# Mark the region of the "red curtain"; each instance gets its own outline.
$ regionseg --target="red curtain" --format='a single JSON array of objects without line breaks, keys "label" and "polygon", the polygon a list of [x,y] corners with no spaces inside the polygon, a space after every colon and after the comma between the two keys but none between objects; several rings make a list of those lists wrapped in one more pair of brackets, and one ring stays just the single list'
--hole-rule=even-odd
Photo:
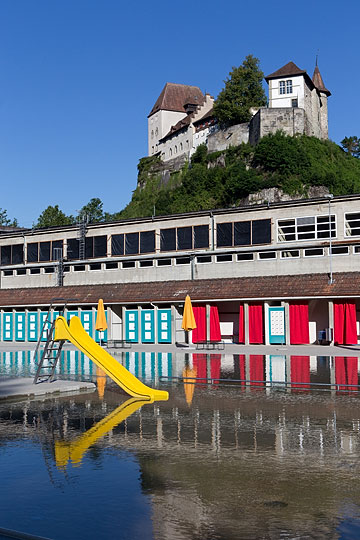
[{"label": "red curtain", "polygon": [[258,386],[262,386],[264,379],[264,355],[249,355],[250,375],[250,380],[256,382],[251,382],[252,385]]},{"label": "red curtain", "polygon": [[[310,356],[291,356],[290,358],[291,378],[292,388],[305,389],[310,387]],[[306,383],[304,384],[295,384],[297,383]]]},{"label": "red curtain", "polygon": [[249,304],[249,344],[263,344],[263,304]]},{"label": "red curtain", "polygon": [[290,344],[309,344],[309,326],[308,305],[307,303],[297,302],[292,302],[289,306],[290,330]]},{"label": "red curtain", "polygon": [[242,304],[240,304],[239,319],[239,343],[245,343],[245,335],[244,316],[244,305]]},{"label": "red curtain", "polygon": [[193,306],[193,310],[197,328],[192,331],[192,342],[195,343],[202,341],[206,341],[206,306]]},{"label": "red curtain", "polygon": [[346,303],[334,303],[334,342],[338,344],[357,344],[356,312],[356,305],[353,303]]},{"label": "red curtain", "polygon": [[[355,391],[359,389],[357,387],[358,383],[358,357],[335,357],[335,381],[339,386],[338,390],[343,391]],[[355,385],[353,386],[342,386],[344,385]]]},{"label": "red curtain", "polygon": [[241,385],[245,385],[246,375],[245,356],[246,355],[239,355],[239,377],[242,382],[241,381]]},{"label": "red curtain", "polygon": [[219,384],[218,379],[220,379],[221,375],[221,354],[210,354],[210,370],[211,378],[216,380],[214,384]]},{"label": "red curtain", "polygon": [[219,317],[218,311],[218,307],[216,306],[210,306],[210,341],[221,341],[221,335]]},{"label": "red curtain", "polygon": [[200,382],[206,382],[204,379],[207,379],[207,356],[206,354],[194,353],[193,356],[193,365],[196,370],[196,378],[199,379],[203,379],[199,381]]}]

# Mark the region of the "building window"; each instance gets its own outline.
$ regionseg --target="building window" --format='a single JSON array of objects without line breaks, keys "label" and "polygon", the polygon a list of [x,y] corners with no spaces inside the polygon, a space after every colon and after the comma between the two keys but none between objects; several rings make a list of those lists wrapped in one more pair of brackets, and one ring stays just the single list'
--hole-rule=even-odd
[{"label": "building window", "polygon": [[360,213],[345,213],[345,237],[354,236],[360,236]]},{"label": "building window", "polygon": [[158,127],[156,127],[155,132],[155,136],[158,137]]},{"label": "building window", "polygon": [[217,247],[227,247],[253,245],[271,243],[271,219],[265,219],[263,220],[245,221],[239,222],[217,223]]},{"label": "building window", "polygon": [[291,102],[293,108],[297,108],[298,106],[298,99],[296,98],[294,99],[292,99]]},{"label": "building window", "polygon": [[155,138],[154,137],[154,132],[152,129],[151,134],[151,139]]},{"label": "building window", "polygon": [[164,251],[187,250],[209,248],[209,229],[208,225],[199,225],[197,226],[193,226],[165,229],[160,229],[160,251],[164,252]]},{"label": "building window", "polygon": [[86,258],[90,258],[107,257],[107,235],[102,236],[86,237],[85,240],[85,254]]},{"label": "building window", "polygon": [[57,241],[53,241],[32,243],[27,244],[27,262],[44,262],[58,260],[59,252],[55,250],[63,249],[63,243],[62,239]]},{"label": "building window", "polygon": [[24,262],[23,251],[23,244],[19,244],[15,245],[1,246],[1,265],[17,264],[21,264]]},{"label": "building window", "polygon": [[172,150],[170,147],[169,151],[169,155],[171,158],[172,154]]},{"label": "building window", "polygon": [[189,140],[186,140],[186,148],[189,148]]},{"label": "building window", "polygon": [[180,151],[183,151],[183,144],[181,141],[180,146]]},{"label": "building window", "polygon": [[286,92],[287,94],[291,94],[293,90],[292,87],[292,80],[287,80],[286,83]]},{"label": "building window", "polygon": [[177,154],[177,145],[175,145],[174,149],[174,153]]},{"label": "building window", "polygon": [[285,94],[285,81],[280,81],[279,84],[279,91],[280,95]]},{"label": "building window", "polygon": [[336,222],[335,215],[331,215],[330,224],[331,224],[329,229],[329,215],[324,216],[317,216],[293,218],[291,219],[278,220],[278,229],[277,234],[278,242],[285,242],[320,239],[328,239],[330,236],[330,227],[331,229],[331,237],[335,238],[337,234],[336,231]]}]

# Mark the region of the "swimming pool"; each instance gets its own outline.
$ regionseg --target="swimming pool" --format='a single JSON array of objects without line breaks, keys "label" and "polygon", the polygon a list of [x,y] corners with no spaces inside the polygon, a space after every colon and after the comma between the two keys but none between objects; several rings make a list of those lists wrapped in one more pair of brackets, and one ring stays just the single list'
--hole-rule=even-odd
[{"label": "swimming pool", "polygon": [[[344,357],[274,357],[258,355],[213,355],[161,353],[134,353],[130,351],[119,356],[120,361],[146,382],[158,385],[170,392],[170,400],[134,408],[116,386],[107,378],[102,392],[42,400],[0,404],[0,451],[1,497],[0,526],[54,539],[75,538],[187,539],[290,538],[357,538],[359,531],[360,488],[358,483],[360,448],[360,422],[357,361]],[[86,369],[86,360],[67,351],[58,372],[65,376],[86,376],[96,381],[96,373]],[[33,371],[32,361],[26,364],[22,350],[0,358],[0,374]]]}]

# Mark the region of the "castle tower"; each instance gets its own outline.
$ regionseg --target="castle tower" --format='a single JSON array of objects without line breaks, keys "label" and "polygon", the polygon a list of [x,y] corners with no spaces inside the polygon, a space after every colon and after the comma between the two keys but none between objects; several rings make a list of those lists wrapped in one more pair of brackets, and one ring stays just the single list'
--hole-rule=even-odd
[{"label": "castle tower", "polygon": [[313,75],[312,80],[318,95],[318,119],[320,126],[320,139],[328,139],[328,109],[327,100],[331,93],[325,86],[317,64],[316,64]]},{"label": "castle tower", "polygon": [[168,134],[172,126],[174,126],[180,121],[188,116],[190,106],[195,110],[197,106],[201,106],[205,102],[205,97],[201,90],[196,86],[184,85],[185,84],[166,83],[156,102],[148,116],[148,155],[150,156],[159,152],[159,141]]}]

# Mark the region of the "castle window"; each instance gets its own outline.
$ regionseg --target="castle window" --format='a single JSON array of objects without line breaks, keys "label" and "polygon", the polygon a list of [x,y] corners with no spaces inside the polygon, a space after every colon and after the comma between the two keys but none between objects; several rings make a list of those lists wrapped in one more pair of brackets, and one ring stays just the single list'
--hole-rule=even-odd
[{"label": "castle window", "polygon": [[183,143],[180,143],[180,151],[183,151]]},{"label": "castle window", "polygon": [[152,129],[151,134],[151,139],[155,138],[154,137],[154,132]]},{"label": "castle window", "polygon": [[280,81],[279,86],[279,93],[281,94],[285,94],[285,81]]},{"label": "castle window", "polygon": [[294,108],[298,107],[298,99],[296,98],[297,99],[292,99],[291,101],[293,109]]},{"label": "castle window", "polygon": [[292,88],[292,80],[287,80],[286,83],[286,93],[288,94],[292,93],[293,89]]},{"label": "castle window", "polygon": [[177,154],[177,145],[175,145],[174,149],[174,153]]},{"label": "castle window", "polygon": [[155,131],[155,136],[158,137],[158,128],[156,128]]},{"label": "castle window", "polygon": [[172,150],[170,147],[169,151],[169,155],[171,158],[172,154]]}]

